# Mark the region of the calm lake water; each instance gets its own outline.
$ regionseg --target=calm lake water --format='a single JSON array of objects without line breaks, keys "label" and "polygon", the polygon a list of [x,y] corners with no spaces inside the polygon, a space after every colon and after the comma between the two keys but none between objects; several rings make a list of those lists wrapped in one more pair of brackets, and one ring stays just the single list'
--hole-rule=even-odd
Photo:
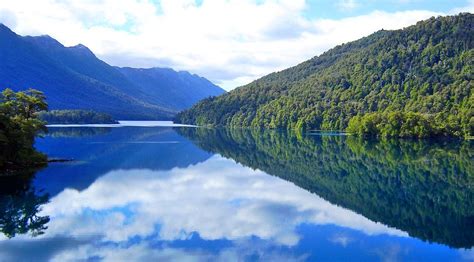
[{"label": "calm lake water", "polygon": [[474,144],[470,141],[412,141],[408,140],[370,141],[332,134],[296,134],[283,132],[171,127],[166,124],[149,127],[145,124],[125,127],[51,127],[48,135],[37,141],[37,148],[53,158],[75,159],[71,162],[53,163],[30,178],[27,170],[22,177],[1,178],[0,197],[0,261],[130,260],[151,261],[159,260],[238,261],[397,261],[474,261]]}]

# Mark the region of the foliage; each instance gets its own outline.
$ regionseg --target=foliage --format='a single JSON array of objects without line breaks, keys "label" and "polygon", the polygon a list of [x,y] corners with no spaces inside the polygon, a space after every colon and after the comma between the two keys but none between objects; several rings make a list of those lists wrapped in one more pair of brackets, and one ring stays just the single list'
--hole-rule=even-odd
[{"label": "foliage", "polygon": [[453,247],[470,248],[474,246],[473,220],[474,216],[474,169],[472,141],[449,139],[399,140],[387,139],[381,140],[365,139],[349,136],[324,136],[272,130],[240,129],[209,129],[205,128],[189,129],[182,128],[178,131],[205,150],[230,158],[244,165],[281,178],[320,196],[334,204],[350,209],[372,220],[407,232],[411,235],[426,241],[443,243]]},{"label": "foliage", "polygon": [[[324,130],[345,130],[353,116],[374,112],[386,113],[399,111],[433,115],[439,118],[440,123],[452,120],[457,124],[451,128],[458,130],[465,136],[472,135],[474,105],[473,84],[474,60],[473,37],[473,14],[464,13],[456,16],[432,18],[402,30],[390,31],[382,30],[360,40],[341,45],[296,66],[264,77],[221,96],[203,100],[191,109],[178,114],[177,120],[183,123],[216,126]],[[448,130],[447,134],[460,132]],[[408,133],[418,133],[411,129]]]},{"label": "foliage", "polygon": [[433,115],[410,112],[394,111],[396,112],[380,112],[368,113],[362,116],[356,116],[350,119],[346,131],[352,134],[363,136],[398,137],[410,137],[423,138],[437,136],[462,136],[469,133],[474,134],[474,126],[468,119],[474,119],[472,115],[466,118],[453,115],[447,116],[440,114]]},{"label": "foliage", "polygon": [[113,119],[111,115],[104,113],[95,112],[90,110],[52,110],[50,111],[43,111],[38,114],[38,117],[49,124],[114,124],[119,123]]},{"label": "foliage", "polygon": [[36,165],[43,165],[46,161],[46,156],[36,151],[33,146],[35,137],[38,133],[45,130],[44,122],[37,118],[37,112],[47,110],[47,106],[43,93],[34,89],[30,89],[24,92],[18,92],[16,93],[9,89],[5,89],[0,96],[0,170],[13,167],[22,167]]}]

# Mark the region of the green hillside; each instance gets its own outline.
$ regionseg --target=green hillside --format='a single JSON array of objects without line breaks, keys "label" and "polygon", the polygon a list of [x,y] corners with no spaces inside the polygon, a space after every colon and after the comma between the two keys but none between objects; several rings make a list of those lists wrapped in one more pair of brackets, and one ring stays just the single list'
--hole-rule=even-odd
[{"label": "green hillside", "polygon": [[[176,119],[182,123],[217,126],[273,128],[339,130],[345,130],[351,118],[360,115],[352,121],[353,129],[360,133],[383,132],[385,127],[370,128],[370,126],[397,120],[406,122],[390,123],[397,128],[412,129],[391,136],[411,136],[445,135],[468,136],[473,134],[474,116],[473,76],[474,72],[473,28],[474,16],[468,12],[454,16],[432,18],[401,30],[391,31],[382,30],[362,39],[336,47],[322,54],[296,66],[264,77],[221,96],[204,100],[190,109],[179,113]],[[368,121],[364,114],[378,112],[377,121]],[[388,117],[390,112],[395,112],[399,117]],[[390,136],[388,130],[385,135]]]}]

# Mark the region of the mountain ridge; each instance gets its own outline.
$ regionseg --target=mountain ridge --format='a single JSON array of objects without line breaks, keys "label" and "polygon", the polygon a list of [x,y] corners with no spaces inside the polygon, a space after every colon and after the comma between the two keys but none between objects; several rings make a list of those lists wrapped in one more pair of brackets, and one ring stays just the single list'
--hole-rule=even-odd
[{"label": "mountain ridge", "polygon": [[[117,67],[112,66],[101,60],[88,48],[81,44],[74,46],[66,47],[55,39],[48,35],[38,36],[20,36],[1,23],[0,28],[0,86],[18,91],[26,89],[31,87],[43,91],[46,95],[51,109],[73,109],[92,110],[112,114],[116,119],[159,120],[171,119],[178,111],[189,107],[201,99],[214,95],[223,94],[224,90],[208,81],[200,81],[201,77],[189,75],[197,80],[191,86],[179,79],[178,73],[169,77],[177,79],[172,83],[161,83],[152,79],[148,83],[136,82],[132,78],[139,78],[141,74],[139,70],[126,77]],[[180,92],[173,92],[170,88],[176,88]],[[175,101],[170,103],[169,99]]]},{"label": "mountain ridge", "polygon": [[[185,71],[179,71],[169,68],[157,68],[159,67],[147,68],[114,67],[131,82],[136,82],[143,83],[139,86],[138,90],[146,94],[145,100],[153,103],[157,103],[180,110],[188,108],[197,102],[193,97],[203,97],[216,96],[222,94],[223,90],[219,88],[215,88],[213,84],[208,80],[195,74]],[[169,98],[165,100],[160,99],[160,93],[163,90],[154,89],[152,84],[156,82],[160,83],[162,88],[169,92]],[[207,86],[210,88],[202,89],[191,88],[194,86]]]}]

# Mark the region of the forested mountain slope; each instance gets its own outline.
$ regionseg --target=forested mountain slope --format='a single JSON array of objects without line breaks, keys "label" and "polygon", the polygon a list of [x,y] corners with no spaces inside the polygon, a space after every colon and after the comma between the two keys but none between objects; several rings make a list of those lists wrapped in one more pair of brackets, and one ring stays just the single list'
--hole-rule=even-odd
[{"label": "forested mountain slope", "polygon": [[139,91],[145,93],[148,101],[154,103],[177,110],[181,110],[189,108],[202,99],[212,96],[217,96],[222,94],[226,91],[215,85],[205,78],[190,73],[186,71],[178,71],[168,68],[138,68],[122,67],[124,68],[115,67],[120,72],[131,82],[136,84]]},{"label": "forested mountain slope", "polygon": [[219,126],[342,130],[347,128],[350,118],[372,112],[412,112],[437,119],[437,123],[450,123],[445,129],[456,128],[457,133],[469,134],[474,124],[473,111],[474,102],[473,91],[474,56],[473,44],[474,32],[474,15],[467,13],[454,16],[432,18],[401,30],[390,31],[382,30],[362,39],[338,46],[322,54],[296,66],[264,77],[221,96],[204,100],[189,110],[179,113],[177,119],[183,123]]},{"label": "forested mountain slope", "polygon": [[[108,113],[117,119],[170,119],[180,110],[187,108],[201,99],[223,93],[223,90],[198,76],[189,74],[189,79],[181,79],[180,73],[167,69],[161,69],[171,71],[168,81],[163,82],[159,79],[144,79],[142,83],[136,77],[132,78],[122,73],[120,69],[112,66],[99,59],[86,47],[82,45],[66,47],[54,39],[48,36],[26,37],[19,36],[5,26],[0,24],[0,88],[11,88],[18,91],[32,87],[45,92],[50,109],[84,109]],[[138,75],[141,69],[136,69]],[[171,99],[174,103],[167,103]]]}]

